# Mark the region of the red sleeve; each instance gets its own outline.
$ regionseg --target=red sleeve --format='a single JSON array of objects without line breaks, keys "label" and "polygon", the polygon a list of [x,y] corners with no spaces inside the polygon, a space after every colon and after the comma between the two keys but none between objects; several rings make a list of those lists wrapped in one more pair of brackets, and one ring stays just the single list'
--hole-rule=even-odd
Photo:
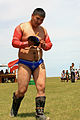
[{"label": "red sleeve", "polygon": [[22,32],[20,26],[20,25],[16,27],[14,33],[12,41],[12,46],[16,48],[24,48],[28,46],[28,41],[24,42],[21,41],[22,37]]},{"label": "red sleeve", "polygon": [[51,41],[50,40],[48,33],[45,38],[45,46],[42,48],[46,51],[48,50],[51,49],[52,45]]}]

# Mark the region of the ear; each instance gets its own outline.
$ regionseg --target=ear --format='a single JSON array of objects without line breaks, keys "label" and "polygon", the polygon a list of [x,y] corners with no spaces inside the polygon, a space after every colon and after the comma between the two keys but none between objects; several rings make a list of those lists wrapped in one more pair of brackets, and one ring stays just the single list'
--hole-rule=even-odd
[{"label": "ear", "polygon": [[32,19],[34,15],[32,13],[31,18]]},{"label": "ear", "polygon": [[33,14],[32,15],[33,17]]}]

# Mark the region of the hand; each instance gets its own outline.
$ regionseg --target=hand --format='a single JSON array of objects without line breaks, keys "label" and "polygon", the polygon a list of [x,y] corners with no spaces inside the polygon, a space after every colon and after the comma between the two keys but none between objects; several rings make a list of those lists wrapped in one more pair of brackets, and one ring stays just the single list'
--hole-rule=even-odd
[{"label": "hand", "polygon": [[41,47],[45,47],[45,42],[42,38],[40,41]]}]

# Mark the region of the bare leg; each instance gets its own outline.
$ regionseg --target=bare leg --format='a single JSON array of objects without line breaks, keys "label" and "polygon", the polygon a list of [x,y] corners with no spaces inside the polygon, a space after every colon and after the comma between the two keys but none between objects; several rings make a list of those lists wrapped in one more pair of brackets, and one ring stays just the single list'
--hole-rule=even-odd
[{"label": "bare leg", "polygon": [[19,64],[18,75],[18,89],[15,93],[15,96],[18,97],[24,96],[24,95],[27,90],[28,86],[31,76],[31,71],[28,67],[23,64]]},{"label": "bare leg", "polygon": [[43,62],[42,64],[40,64],[38,68],[34,71],[33,76],[36,86],[37,90],[37,97],[41,96],[45,96],[45,86],[46,76],[46,72],[45,67]]},{"label": "bare leg", "polygon": [[46,76],[46,72],[45,67],[43,62],[42,64],[40,64],[38,68],[34,71],[33,76],[36,86],[37,90],[37,96],[35,100],[36,102],[36,120],[49,120],[49,117],[46,117],[44,114],[45,100],[46,100],[45,93],[45,86]]},{"label": "bare leg", "polygon": [[13,117],[17,115],[19,107],[24,96],[24,95],[27,90],[31,75],[31,70],[26,66],[22,64],[19,64],[18,75],[18,90],[14,93],[13,94],[13,101],[11,110],[10,115]]}]

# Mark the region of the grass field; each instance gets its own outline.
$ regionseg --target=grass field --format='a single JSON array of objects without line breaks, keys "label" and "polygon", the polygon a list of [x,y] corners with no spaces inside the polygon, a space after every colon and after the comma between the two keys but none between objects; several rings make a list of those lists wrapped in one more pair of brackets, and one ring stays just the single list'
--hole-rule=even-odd
[{"label": "grass field", "polygon": [[[46,83],[46,94],[47,100],[46,98],[45,113],[47,117],[48,115],[51,119],[52,120],[80,120],[80,80],[79,80],[75,83],[71,83],[70,80],[67,84],[67,82],[62,82],[61,83],[60,78],[54,77],[56,78],[47,78]],[[0,83],[0,120],[35,120],[35,105],[36,89],[34,85],[29,85],[27,93],[26,93],[24,98],[21,104],[18,114],[18,116],[14,118],[9,117],[10,109],[11,109],[12,99],[12,94],[17,88],[17,83]]]}]

